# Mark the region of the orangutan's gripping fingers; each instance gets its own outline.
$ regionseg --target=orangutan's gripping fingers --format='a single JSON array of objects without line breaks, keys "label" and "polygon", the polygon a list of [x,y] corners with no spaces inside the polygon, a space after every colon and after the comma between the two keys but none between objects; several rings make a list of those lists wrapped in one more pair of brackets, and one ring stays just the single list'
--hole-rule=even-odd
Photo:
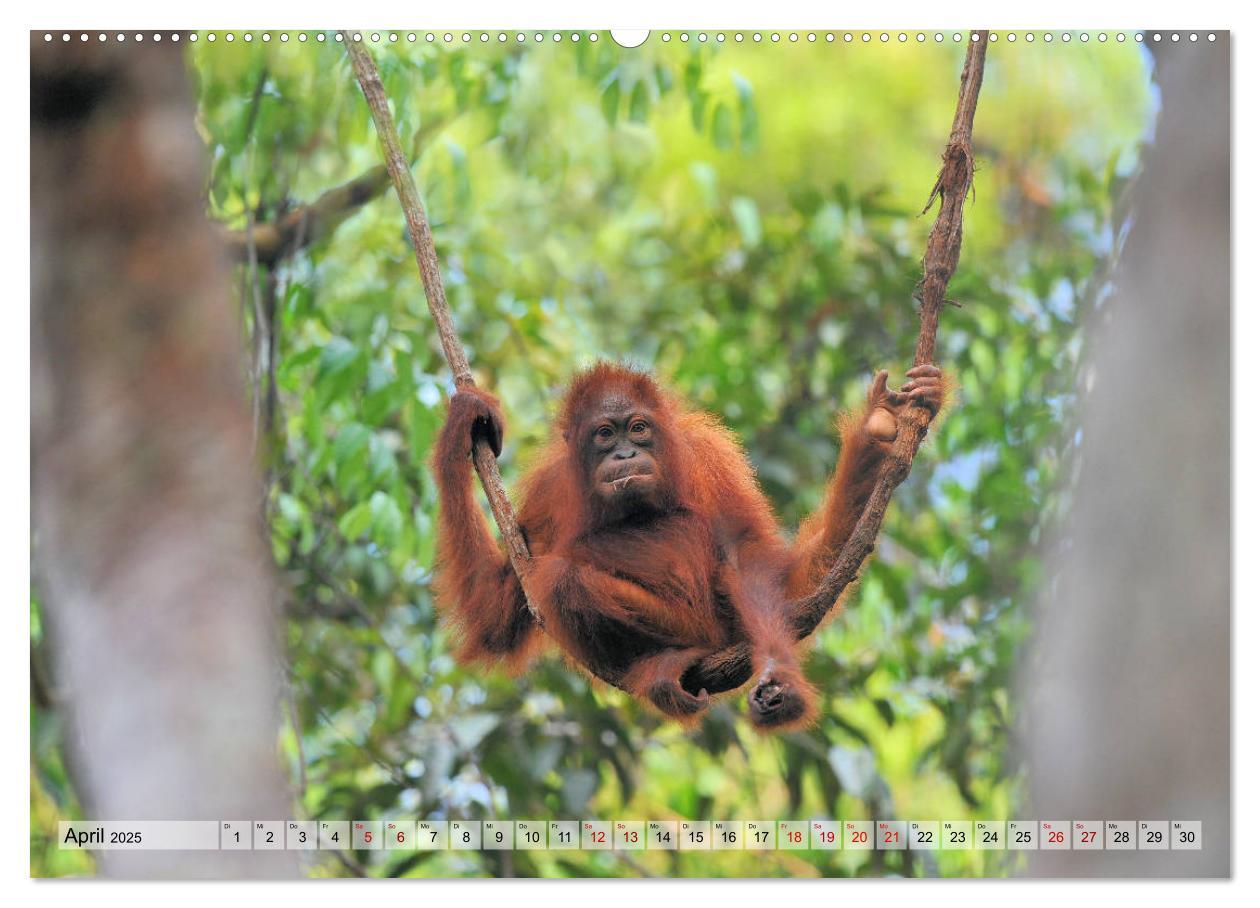
[{"label": "orangutan's gripping fingers", "polygon": [[[478,440],[485,440],[497,457],[501,452],[505,429],[503,416],[497,399],[487,392],[472,387],[457,391],[450,400],[444,435],[457,433],[468,447],[465,455],[473,450]],[[455,444],[453,437],[449,443]]]},{"label": "orangutan's gripping fingers", "polygon": [[918,378],[904,384],[901,390],[904,394],[908,402],[923,406],[930,410],[934,416],[939,410],[944,400],[944,382],[938,378]]},{"label": "orangutan's gripping fingers", "polygon": [[496,457],[500,455],[502,451],[504,428],[502,417],[492,410],[489,415],[480,415],[473,423],[471,429],[471,436],[474,449],[478,440],[483,439],[487,442]]},{"label": "orangutan's gripping fingers", "polygon": [[927,408],[934,415],[939,411],[944,402],[946,381],[942,372],[938,367],[930,364],[923,364],[908,371],[907,376],[910,380],[902,388],[911,402]]}]

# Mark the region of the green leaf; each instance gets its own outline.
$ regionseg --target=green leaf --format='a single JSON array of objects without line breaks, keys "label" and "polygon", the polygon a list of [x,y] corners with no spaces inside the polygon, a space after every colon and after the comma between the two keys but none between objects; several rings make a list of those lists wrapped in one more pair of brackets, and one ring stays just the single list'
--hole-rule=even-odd
[{"label": "green leaf", "polygon": [[378,491],[371,496],[369,503],[370,521],[374,539],[383,546],[391,546],[397,539],[403,528],[403,514],[396,501],[384,492]]},{"label": "green leaf", "polygon": [[615,125],[620,104],[621,90],[619,79],[614,78],[608,83],[601,96],[601,108],[607,122],[611,125]]},{"label": "green leaf", "polygon": [[672,72],[669,67],[662,63],[657,63],[654,68],[655,77],[658,88],[662,95],[668,93],[672,88],[674,84],[674,78]]},{"label": "green leaf", "polygon": [[629,106],[628,117],[633,122],[646,122],[648,111],[648,93],[646,83],[640,80],[636,82],[632,91]]},{"label": "green leaf", "polygon": [[338,522],[338,528],[344,538],[351,540],[356,540],[366,533],[372,524],[372,512],[370,502],[361,502],[342,515]]},{"label": "green leaf", "polygon": [[761,222],[756,203],[752,199],[741,196],[733,199],[731,203],[732,213],[744,247],[754,247],[760,243],[762,235]]},{"label": "green leaf", "polygon": [[703,132],[704,128],[708,97],[707,93],[699,91],[689,91],[688,95],[690,104],[691,118],[694,129],[698,132]]},{"label": "green leaf", "polygon": [[733,134],[734,126],[732,113],[726,104],[719,102],[714,109],[712,128],[713,140],[717,148],[724,150],[729,149],[733,143]]},{"label": "green leaf", "polygon": [[367,449],[370,442],[371,432],[366,426],[358,423],[350,423],[342,428],[337,434],[333,444],[332,451],[335,460],[341,463],[348,462]]},{"label": "green leaf", "polygon": [[359,349],[350,341],[343,337],[337,336],[330,339],[323,347],[320,357],[320,370],[322,374],[334,375],[349,368],[357,361],[360,355]]},{"label": "green leaf", "polygon": [[996,369],[996,357],[993,347],[987,342],[980,340],[975,340],[968,347],[968,353],[977,377],[982,383],[987,383],[994,377]]}]

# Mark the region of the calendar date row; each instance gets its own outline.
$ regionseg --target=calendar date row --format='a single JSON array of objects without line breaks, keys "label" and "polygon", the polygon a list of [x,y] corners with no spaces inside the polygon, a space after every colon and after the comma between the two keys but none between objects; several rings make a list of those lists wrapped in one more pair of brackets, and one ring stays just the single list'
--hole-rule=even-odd
[{"label": "calendar date row", "polygon": [[1084,851],[1201,850],[1202,821],[1084,820],[1009,820],[1005,821],[961,820],[494,820],[340,820],[80,822],[61,821],[59,831],[61,848],[83,850],[509,850],[702,851],[741,850],[1061,850]]}]

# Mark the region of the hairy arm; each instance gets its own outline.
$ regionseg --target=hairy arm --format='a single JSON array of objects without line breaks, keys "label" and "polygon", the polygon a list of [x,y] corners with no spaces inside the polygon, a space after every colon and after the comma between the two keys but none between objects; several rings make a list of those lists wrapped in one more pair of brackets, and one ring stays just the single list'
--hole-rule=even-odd
[{"label": "hairy arm", "polygon": [[897,434],[897,414],[906,406],[927,406],[935,415],[943,401],[944,385],[940,370],[930,364],[912,368],[907,374],[909,380],[896,392],[887,387],[887,371],[879,371],[870,387],[865,407],[860,413],[841,417],[841,451],[836,468],[819,509],[803,523],[793,549],[794,561],[787,594],[794,598],[809,593],[829,568],[840,549],[848,539],[872,492],[881,466],[890,451]]},{"label": "hairy arm", "polygon": [[439,606],[446,609],[460,636],[457,654],[461,661],[490,661],[505,659],[512,664],[524,662],[539,632],[527,608],[524,592],[508,559],[495,540],[474,497],[471,452],[476,439],[485,438],[497,456],[501,451],[504,423],[497,399],[487,392],[475,388],[460,390],[451,398],[447,418],[438,439],[432,460],[439,491],[436,589]]},{"label": "hairy arm", "polygon": [[[897,391],[887,389],[887,372],[876,374],[862,412],[841,418],[842,449],[837,466],[818,511],[804,522],[789,556],[785,596],[789,601],[812,591],[850,535],[873,490],[881,464],[890,451],[897,432],[897,414],[904,406],[923,405],[936,412],[944,399],[944,384],[940,371],[932,366],[919,366],[907,373],[910,380]],[[771,658],[781,665],[788,663],[782,659],[785,623],[793,640],[803,635],[786,614],[767,613],[762,606],[773,597],[767,596],[766,571],[773,562],[742,555],[737,569],[727,582],[742,592],[752,628],[746,638],[696,660],[683,675],[682,686],[689,691],[704,689],[714,693],[744,685]]]}]

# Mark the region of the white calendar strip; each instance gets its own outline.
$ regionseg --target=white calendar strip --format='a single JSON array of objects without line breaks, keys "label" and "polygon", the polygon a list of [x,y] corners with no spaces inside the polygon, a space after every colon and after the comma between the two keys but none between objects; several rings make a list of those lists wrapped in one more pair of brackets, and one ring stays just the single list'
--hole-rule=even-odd
[{"label": "white calendar strip", "polygon": [[737,821],[733,820],[496,820],[473,820],[77,821],[59,822],[60,848],[76,850],[463,850],[712,851],[735,850],[1015,850],[1131,851],[1136,850],[1202,850],[1202,821],[1078,820],[1074,821],[862,820]]}]

